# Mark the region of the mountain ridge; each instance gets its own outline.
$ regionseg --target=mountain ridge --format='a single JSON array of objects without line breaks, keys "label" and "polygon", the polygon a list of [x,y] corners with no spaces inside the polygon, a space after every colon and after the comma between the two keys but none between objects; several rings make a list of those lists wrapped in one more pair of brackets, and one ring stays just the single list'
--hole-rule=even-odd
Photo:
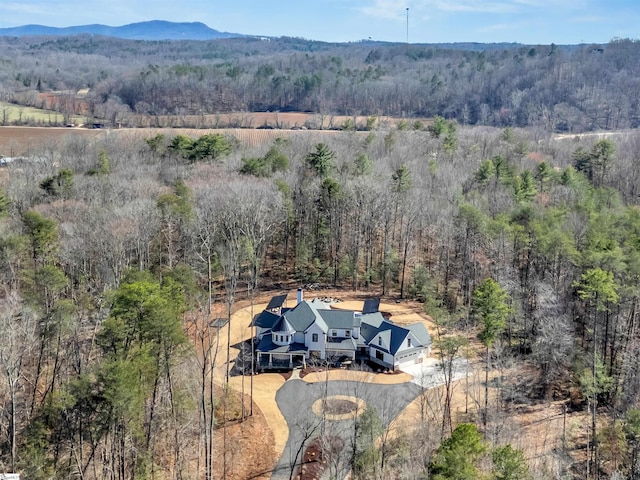
[{"label": "mountain ridge", "polygon": [[118,26],[112,26],[97,24],[63,27],[54,27],[32,24],[6,28],[0,28],[0,36],[22,37],[27,36],[69,36],[85,34],[106,36],[134,40],[208,40],[222,38],[244,37],[245,35],[236,33],[222,32],[211,28],[201,22],[172,22],[161,20],[153,20],[151,21],[139,22]]}]

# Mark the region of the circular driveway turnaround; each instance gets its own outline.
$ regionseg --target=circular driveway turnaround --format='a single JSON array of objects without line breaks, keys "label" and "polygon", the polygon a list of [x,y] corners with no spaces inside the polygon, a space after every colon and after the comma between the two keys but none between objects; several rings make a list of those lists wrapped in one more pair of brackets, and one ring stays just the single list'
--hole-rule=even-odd
[{"label": "circular driveway turnaround", "polygon": [[375,408],[384,428],[423,391],[422,387],[411,382],[389,385],[350,381],[331,381],[310,383],[297,379],[290,379],[276,392],[276,402],[287,422],[289,430],[289,435],[285,449],[271,477],[273,480],[289,479],[292,468],[304,452],[299,449],[304,440],[307,446],[312,439],[320,435],[322,430],[343,438],[345,446],[349,444],[349,439],[353,431],[354,421],[353,416],[344,420],[330,420],[326,418],[323,426],[322,418],[315,415],[312,408],[314,402],[326,396],[347,396],[356,398]]}]

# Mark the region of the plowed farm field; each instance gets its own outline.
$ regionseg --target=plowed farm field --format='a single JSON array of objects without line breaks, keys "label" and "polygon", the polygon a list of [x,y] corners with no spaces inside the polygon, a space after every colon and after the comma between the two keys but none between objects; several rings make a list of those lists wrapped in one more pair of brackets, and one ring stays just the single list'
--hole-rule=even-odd
[{"label": "plowed farm field", "polygon": [[[52,146],[74,137],[97,138],[101,135],[125,135],[145,139],[161,133],[170,138],[179,134],[190,136],[194,138],[211,133],[220,133],[233,136],[243,145],[252,147],[271,142],[278,137],[293,139],[313,133],[319,135],[335,135],[342,124],[349,120],[360,128],[367,124],[367,117],[333,116],[295,112],[281,113],[271,112],[243,113],[195,116],[156,117],[150,118],[134,115],[130,117],[131,124],[143,126],[142,128],[102,129],[47,127],[0,126],[0,156],[9,157],[37,155],[39,149]],[[373,126],[378,129],[387,129],[395,127],[401,119],[386,117],[377,117]],[[428,119],[417,119],[403,119],[409,123],[419,120],[424,124],[429,123]],[[194,125],[202,128],[189,128],[182,125]],[[364,135],[368,132],[360,131],[354,133]],[[158,128],[151,127],[155,124],[162,126]]]},{"label": "plowed farm field", "polygon": [[8,157],[12,157],[32,155],[37,155],[38,151],[46,147],[55,145],[75,137],[94,138],[102,132],[99,130],[94,130],[79,128],[45,127],[20,127],[4,126],[0,128],[0,156]]},{"label": "plowed farm field", "polygon": [[244,128],[201,129],[179,128],[143,128],[101,129],[39,127],[0,127],[0,157],[13,157],[35,155],[43,148],[62,144],[66,141],[75,138],[98,138],[102,135],[116,135],[143,140],[162,133],[169,138],[178,135],[184,135],[196,138],[206,134],[219,133],[234,137],[243,145],[252,147],[271,142],[278,137],[292,139],[297,136],[303,136],[312,133],[319,135],[333,135],[340,132],[329,130],[317,131],[313,130],[258,129]]}]

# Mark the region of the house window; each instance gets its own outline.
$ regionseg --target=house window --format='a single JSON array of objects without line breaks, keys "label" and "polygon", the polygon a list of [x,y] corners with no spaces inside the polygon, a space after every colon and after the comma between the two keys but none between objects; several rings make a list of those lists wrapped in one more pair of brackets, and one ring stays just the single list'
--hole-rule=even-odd
[{"label": "house window", "polygon": [[313,333],[312,336],[312,342],[318,342],[318,335],[317,333]]},{"label": "house window", "polygon": [[351,330],[345,330],[345,336],[346,338],[350,338],[351,336]]},{"label": "house window", "polygon": [[407,338],[407,347],[411,347],[411,338]]},{"label": "house window", "polygon": [[382,339],[380,336],[378,339],[378,345],[381,346],[382,346]]},{"label": "house window", "polygon": [[338,336],[337,335],[337,331],[336,330],[332,330],[331,332],[331,336],[334,337]]},{"label": "house window", "polygon": [[384,356],[383,352],[376,350],[376,359],[380,360],[384,360]]}]

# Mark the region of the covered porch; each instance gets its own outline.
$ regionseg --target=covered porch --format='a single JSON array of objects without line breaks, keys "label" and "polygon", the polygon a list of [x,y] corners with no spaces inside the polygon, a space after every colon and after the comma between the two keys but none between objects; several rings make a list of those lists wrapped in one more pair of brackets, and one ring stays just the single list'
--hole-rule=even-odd
[{"label": "covered porch", "polygon": [[306,363],[305,360],[305,355],[300,353],[277,354],[270,352],[257,352],[257,367],[259,371],[271,370],[292,369],[298,367],[304,367]]},{"label": "covered porch", "polygon": [[260,371],[275,369],[292,369],[296,367],[305,365],[308,349],[304,344],[294,343],[287,345],[276,345],[271,341],[271,337],[269,334],[262,339],[256,350],[256,368]]},{"label": "covered porch", "polygon": [[357,345],[353,338],[328,338],[325,348],[326,358],[328,362],[342,365],[348,362],[350,363],[356,360],[356,355]]}]

